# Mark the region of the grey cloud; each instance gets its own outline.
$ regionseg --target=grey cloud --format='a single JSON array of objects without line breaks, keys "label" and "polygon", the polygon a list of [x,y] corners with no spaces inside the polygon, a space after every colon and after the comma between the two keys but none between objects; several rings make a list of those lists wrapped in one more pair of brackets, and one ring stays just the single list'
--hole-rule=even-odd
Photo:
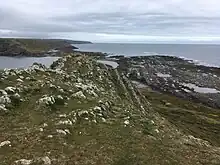
[{"label": "grey cloud", "polygon": [[[40,5],[44,4],[42,11],[33,10],[33,12],[27,8],[20,8],[15,5],[10,5],[13,3],[7,3],[8,7],[0,3],[0,30],[10,30],[14,32],[6,33],[0,33],[1,36],[36,37],[51,37],[49,36],[58,37],[61,33],[70,34],[77,33],[82,35],[95,34],[106,34],[111,35],[117,34],[134,35],[167,36],[220,36],[218,28],[220,25],[220,13],[216,13],[217,9],[213,9],[213,12],[206,12],[201,14],[200,9],[186,8],[190,5],[189,0],[182,0],[180,4],[176,3],[170,4],[168,0],[157,0],[158,4],[154,1],[134,0],[129,1],[130,3],[124,0],[118,1],[115,4],[115,12],[113,8],[109,9],[105,6],[105,2],[114,7],[114,4],[106,0],[94,0],[94,2],[87,0],[83,0],[75,2],[68,0],[67,6],[62,6],[62,13],[57,12],[60,6],[55,6],[56,10],[53,9],[53,5],[59,0],[50,1],[52,5],[50,8],[50,3],[39,0]],[[79,5],[81,2],[91,4],[91,8],[87,4],[84,10],[80,5],[78,10],[74,5]],[[207,11],[212,11],[213,6],[207,6],[209,5],[200,7],[207,7]],[[185,5],[184,7],[178,10],[175,5]],[[17,2],[20,0],[7,0],[11,2]],[[96,6],[103,7],[103,10],[99,8]],[[206,2],[201,0],[197,2]],[[121,5],[123,10],[120,11]],[[83,40],[86,36],[82,36]],[[212,15],[216,12],[215,16]],[[65,8],[68,10],[65,12]]]},{"label": "grey cloud", "polygon": [[[96,13],[89,13],[91,14],[75,15],[69,15],[65,17],[51,18],[52,21],[58,20],[62,23],[71,25],[72,29],[78,32],[105,33],[117,33],[120,31],[121,34],[143,34],[145,35],[150,33],[155,35],[158,34],[163,35],[167,35],[171,34],[175,31],[178,35],[181,30],[188,29],[185,33],[190,32],[191,27],[193,31],[193,26],[200,26],[205,28],[218,27],[220,24],[220,17],[211,18],[207,17],[183,17],[170,15],[162,13],[153,13],[155,14],[149,13],[137,14],[115,13],[108,13],[104,14]],[[212,33],[211,31],[207,33]],[[195,31],[192,32],[195,33]]]}]

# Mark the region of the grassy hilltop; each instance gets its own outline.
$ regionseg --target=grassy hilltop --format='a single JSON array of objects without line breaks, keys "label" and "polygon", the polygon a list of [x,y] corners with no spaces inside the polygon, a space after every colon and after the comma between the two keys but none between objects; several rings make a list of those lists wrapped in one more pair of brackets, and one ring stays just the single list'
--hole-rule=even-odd
[{"label": "grassy hilltop", "polygon": [[0,129],[1,133],[0,140],[0,161],[2,165],[15,164],[22,164],[37,165],[46,164],[73,165],[78,164],[89,165],[93,164],[112,165],[190,165],[199,164],[218,165],[220,161],[220,149],[209,142],[198,138],[194,135],[186,134],[182,132],[179,128],[160,115],[155,109],[156,100],[150,105],[152,95],[148,96],[133,85],[129,79],[121,72],[116,69],[113,69],[97,62],[93,57],[81,55],[70,54],[54,62],[49,69],[39,64],[35,64],[31,67],[27,69],[13,69],[0,72]]},{"label": "grassy hilltop", "polygon": [[62,51],[64,51],[64,52],[68,50],[70,53],[72,50],[73,49],[78,49],[70,44],[82,44],[89,43],[91,42],[83,41],[74,41],[70,40],[54,39],[28,39],[8,38],[0,38],[0,55],[3,56],[42,56],[49,51],[55,49]]}]

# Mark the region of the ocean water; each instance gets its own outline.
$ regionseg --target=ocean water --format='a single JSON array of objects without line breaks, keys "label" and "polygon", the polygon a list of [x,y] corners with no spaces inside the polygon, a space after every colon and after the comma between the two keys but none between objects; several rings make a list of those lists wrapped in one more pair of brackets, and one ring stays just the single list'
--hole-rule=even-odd
[{"label": "ocean water", "polygon": [[37,62],[37,63],[41,63],[47,66],[50,66],[54,61],[58,59],[58,57],[36,57],[38,58],[34,57],[18,57],[20,58],[14,57],[10,57],[0,56],[0,69],[9,68],[7,69],[12,68],[26,68],[30,66],[34,63]]},{"label": "ocean water", "polygon": [[115,55],[136,56],[162,55],[175,56],[184,58],[192,60],[199,64],[220,67],[220,45],[216,45],[196,44],[133,44],[105,43],[96,43],[92,44],[85,44],[75,45],[80,49],[78,50],[82,51],[102,52]]}]

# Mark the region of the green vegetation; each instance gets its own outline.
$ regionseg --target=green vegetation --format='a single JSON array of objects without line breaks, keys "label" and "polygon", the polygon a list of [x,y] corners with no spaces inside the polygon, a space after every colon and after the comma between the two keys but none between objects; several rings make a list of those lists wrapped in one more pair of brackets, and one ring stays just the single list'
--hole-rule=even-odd
[{"label": "green vegetation", "polygon": [[[0,161],[2,165],[15,164],[28,164],[32,165],[51,164],[57,164],[61,165],[72,164],[78,164],[89,165],[93,164],[112,165],[169,165],[204,164],[217,165],[220,161],[220,150],[204,141],[183,134],[174,126],[154,111],[145,97],[131,83],[122,73],[96,62],[94,58],[86,56],[71,54],[60,59],[52,65],[52,68],[47,68],[41,65],[37,64],[28,69],[15,70],[6,70],[0,72],[0,106],[0,129],[1,133],[0,140]],[[212,112],[211,115],[218,115]]]},{"label": "green vegetation", "polygon": [[83,41],[76,41],[57,39],[28,39],[8,38],[0,38],[0,55],[9,56],[43,56],[43,53],[48,53],[48,51],[55,49],[57,49],[64,52],[68,50],[69,53],[72,49],[78,49],[70,44],[80,44],[89,43],[91,42]]},{"label": "green vegetation", "polygon": [[159,93],[146,88],[142,90],[142,91],[145,96],[151,103],[155,110],[170,121],[187,134],[190,134],[202,139],[206,140],[213,144],[213,145],[220,146],[220,109],[216,109],[205,106],[202,104],[196,103],[178,98],[177,97],[166,94]]}]

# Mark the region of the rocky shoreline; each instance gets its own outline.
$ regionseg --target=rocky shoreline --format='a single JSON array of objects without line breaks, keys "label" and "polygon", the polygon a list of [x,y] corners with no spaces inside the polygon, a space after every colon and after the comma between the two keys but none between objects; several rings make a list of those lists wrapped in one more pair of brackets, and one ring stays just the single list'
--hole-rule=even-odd
[{"label": "rocky shoreline", "polygon": [[119,64],[118,69],[122,71],[132,80],[137,81],[157,91],[177,96],[178,97],[190,100],[210,106],[216,108],[220,108],[220,101],[219,103],[220,95],[220,68],[204,66],[195,64],[193,61],[182,59],[177,57],[161,56],[139,56],[133,57],[113,56],[109,58],[111,59]]}]

